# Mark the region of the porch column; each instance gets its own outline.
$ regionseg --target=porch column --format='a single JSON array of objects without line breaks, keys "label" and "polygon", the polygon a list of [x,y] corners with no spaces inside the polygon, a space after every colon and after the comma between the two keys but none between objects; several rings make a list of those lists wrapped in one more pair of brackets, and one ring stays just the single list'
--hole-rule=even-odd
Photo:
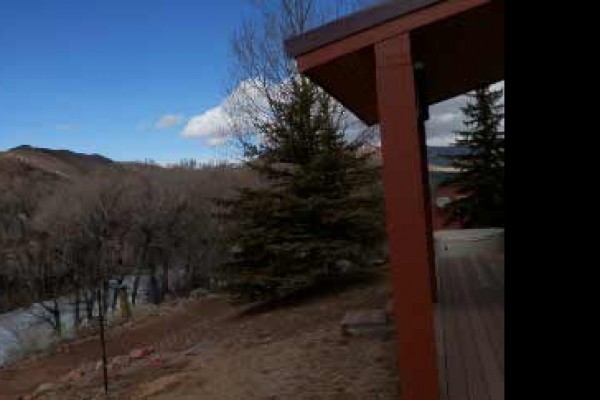
[{"label": "porch column", "polygon": [[[426,134],[425,121],[428,117],[428,111],[427,106],[424,101],[424,93],[426,82],[422,66],[421,69],[414,68],[415,73],[414,77],[417,95],[418,124],[417,125],[419,133],[420,143],[421,161],[422,165],[421,172],[424,187],[430,188],[426,139]],[[431,200],[431,189],[424,191],[425,196],[424,201],[428,244],[430,280],[433,302],[437,304],[438,298],[437,278],[434,246],[432,214],[433,210]]]},{"label": "porch column", "polygon": [[424,186],[422,171],[426,166],[422,159],[420,132],[418,126],[413,67],[408,33],[404,33],[375,44],[379,120],[382,134],[383,176],[385,192],[387,231],[390,250],[390,261],[392,272],[400,372],[401,396],[402,400],[440,400],[435,350],[434,315],[433,294],[431,285],[430,256],[428,242],[429,233],[427,224],[426,193],[430,188]]}]

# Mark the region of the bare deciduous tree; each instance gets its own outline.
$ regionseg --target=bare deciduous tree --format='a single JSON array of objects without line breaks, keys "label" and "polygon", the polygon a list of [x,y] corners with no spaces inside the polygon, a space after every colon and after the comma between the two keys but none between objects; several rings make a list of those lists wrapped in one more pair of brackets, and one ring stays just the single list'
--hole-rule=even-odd
[{"label": "bare deciduous tree", "polygon": [[[312,0],[254,0],[259,17],[247,18],[232,36],[232,77],[229,100],[225,105],[231,130],[234,136],[234,145],[238,145],[243,150],[255,146],[261,140],[260,133],[262,127],[274,118],[278,101],[293,96],[292,80],[300,78],[294,60],[288,57],[283,48],[284,39],[302,33],[327,21],[374,3],[373,1],[361,0],[338,0],[327,2]],[[333,112],[345,129],[352,133],[351,140],[366,141],[373,139],[375,131],[367,128],[337,102],[331,98]]]}]

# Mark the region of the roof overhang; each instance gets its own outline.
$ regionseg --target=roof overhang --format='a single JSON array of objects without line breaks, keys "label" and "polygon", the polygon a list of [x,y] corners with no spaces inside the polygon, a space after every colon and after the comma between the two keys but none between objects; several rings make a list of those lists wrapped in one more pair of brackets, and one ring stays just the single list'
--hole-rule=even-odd
[{"label": "roof overhang", "polygon": [[300,71],[323,88],[366,123],[370,125],[379,122],[376,87],[375,44],[400,34],[409,33],[413,60],[423,66],[423,100],[428,106],[485,85],[504,79],[504,0],[397,0],[359,12],[298,36],[288,39],[285,43],[287,53],[296,59]]}]

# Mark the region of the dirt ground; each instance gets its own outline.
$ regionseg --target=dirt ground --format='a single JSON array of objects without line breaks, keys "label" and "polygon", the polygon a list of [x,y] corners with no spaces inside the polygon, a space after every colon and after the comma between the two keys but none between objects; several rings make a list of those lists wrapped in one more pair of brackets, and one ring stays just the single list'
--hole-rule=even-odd
[{"label": "dirt ground", "polygon": [[[161,315],[138,320],[128,328],[114,328],[107,337],[109,360],[124,360],[124,368],[110,370],[109,399],[150,399],[269,400],[296,399],[300,400],[337,399],[341,400],[398,399],[398,390],[395,342],[393,336],[346,337],[341,334],[340,321],[348,310],[383,308],[389,297],[389,290],[386,279],[382,278],[375,283],[305,302],[300,305],[272,310],[255,315],[241,314],[242,306],[233,306],[218,298],[179,302],[161,307]],[[73,343],[61,352],[35,359],[26,360],[10,368],[0,369],[0,400],[13,400],[32,393],[38,388],[36,399],[103,399],[101,371],[93,368],[100,358],[100,347],[96,337]],[[138,360],[125,357],[131,350],[149,346],[155,351],[151,356]],[[85,376],[67,383],[61,378],[74,369],[86,369]],[[49,388],[40,392],[40,386]]]}]

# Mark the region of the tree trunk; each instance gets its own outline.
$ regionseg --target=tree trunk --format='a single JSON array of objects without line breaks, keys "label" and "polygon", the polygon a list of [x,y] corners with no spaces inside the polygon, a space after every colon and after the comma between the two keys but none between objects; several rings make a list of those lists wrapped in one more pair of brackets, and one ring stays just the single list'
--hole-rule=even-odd
[{"label": "tree trunk", "polygon": [[165,256],[163,263],[163,270],[161,286],[162,292],[162,296],[160,297],[164,297],[165,294],[169,292],[169,268],[170,270],[169,260]]},{"label": "tree trunk", "polygon": [[149,296],[149,301],[153,304],[159,304],[161,301],[161,291],[159,287],[158,286],[158,282],[155,276],[153,274],[150,278]]},{"label": "tree trunk", "polygon": [[123,287],[121,287],[118,291],[119,303],[121,312],[121,316],[123,320],[129,320],[131,317],[131,311],[127,298],[127,289]]},{"label": "tree trunk", "polygon": [[55,298],[53,301],[54,305],[53,314],[54,319],[55,331],[59,339],[62,335],[62,334],[61,314],[58,302]]},{"label": "tree trunk", "polygon": [[117,302],[120,295],[121,285],[122,287],[123,278],[119,278],[117,281],[118,285],[118,287],[113,289],[112,309],[113,311],[113,313],[116,309]]},{"label": "tree trunk", "polygon": [[74,306],[75,306],[74,313],[74,330],[76,331],[77,327],[79,326],[80,318],[80,288],[76,287],[75,291],[75,295]]},{"label": "tree trunk", "polygon": [[89,293],[90,292],[86,290],[84,293],[85,300],[86,306],[86,313],[88,321],[89,322],[91,323],[93,319],[93,314],[94,298],[93,294]]},{"label": "tree trunk", "polygon": [[194,281],[193,283],[194,277],[194,268],[191,259],[191,255],[189,251],[187,253],[186,260],[186,264],[187,276],[188,276],[186,284],[187,284],[187,293],[192,292],[190,291],[193,290]]},{"label": "tree trunk", "polygon": [[[143,246],[141,255],[140,260],[143,267],[141,268],[146,268],[149,264],[147,259],[148,257],[148,250],[151,239],[147,234],[146,239]],[[139,273],[136,272],[132,292],[132,300],[131,302],[134,306],[136,303],[137,292],[139,284]],[[139,265],[138,270],[139,272]]]},{"label": "tree trunk", "polygon": [[103,281],[102,296],[103,316],[107,314],[108,308],[109,285],[108,281],[105,281],[104,283]]},{"label": "tree trunk", "polygon": [[[97,291],[97,295],[99,307],[99,317],[98,315],[100,332],[101,352],[102,356],[103,376],[104,390],[106,395],[108,392],[108,384],[107,363],[106,346],[104,332],[104,321],[102,307],[101,308],[102,301],[102,297],[106,298],[105,296],[101,296],[101,290],[100,287]],[[99,286],[101,287],[105,285]]]},{"label": "tree trunk", "polygon": [[131,295],[132,300],[131,302],[134,306],[136,303],[137,292],[139,284],[139,278],[140,280],[139,274],[136,273],[134,280],[132,291],[132,297]]}]

